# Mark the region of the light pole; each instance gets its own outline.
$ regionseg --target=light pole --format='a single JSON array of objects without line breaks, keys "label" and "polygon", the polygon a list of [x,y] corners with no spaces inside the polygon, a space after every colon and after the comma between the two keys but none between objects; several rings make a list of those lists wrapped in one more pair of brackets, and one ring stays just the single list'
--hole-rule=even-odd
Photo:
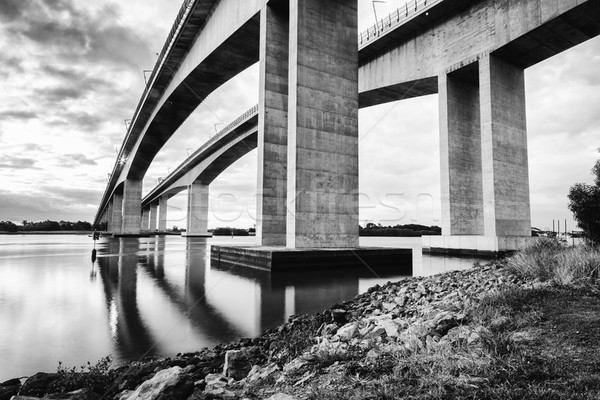
[{"label": "light pole", "polygon": [[378,20],[379,22],[376,11],[375,3],[386,3],[386,1],[380,0],[372,0],[372,4],[375,18],[376,22],[375,26],[376,24],[377,29],[379,29],[378,24]]}]

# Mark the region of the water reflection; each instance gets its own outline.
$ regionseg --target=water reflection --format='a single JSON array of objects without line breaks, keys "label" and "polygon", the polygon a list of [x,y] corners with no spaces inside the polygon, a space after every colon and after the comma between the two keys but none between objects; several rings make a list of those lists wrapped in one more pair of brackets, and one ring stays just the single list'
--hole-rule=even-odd
[{"label": "water reflection", "polygon": [[[103,284],[108,321],[108,329],[115,344],[115,348],[121,359],[133,360],[156,354],[155,340],[152,336],[142,317],[138,308],[137,293],[137,269],[139,245],[138,240],[120,238],[110,240],[105,247],[100,249],[100,256],[97,260],[101,280]],[[107,253],[102,255],[103,249]]]},{"label": "water reflection", "polygon": [[120,359],[133,360],[144,356],[167,355],[180,351],[189,351],[242,337],[253,337],[284,322],[293,314],[312,313],[352,298],[374,284],[398,279],[412,274],[427,275],[451,269],[469,268],[474,260],[452,259],[422,255],[418,246],[414,246],[413,264],[382,270],[367,268],[339,270],[282,271],[274,272],[210,263],[210,245],[215,239],[157,236],[149,238],[129,238],[107,239],[99,246],[97,262],[104,293],[108,327]]},{"label": "water reflection", "polygon": [[[366,268],[361,270],[297,271],[274,273],[252,269],[210,265],[210,244],[204,238],[174,238],[159,236],[152,238],[128,238],[106,239],[98,249],[97,265],[104,292],[108,329],[114,342],[118,358],[126,360],[138,359],[144,356],[168,355],[173,340],[165,337],[178,331],[183,341],[178,351],[193,349],[243,337],[257,336],[266,330],[282,323],[292,314],[317,312],[325,307],[350,299],[360,292],[361,280],[373,278],[373,271]],[[411,265],[395,270],[377,271],[378,279],[392,279],[410,274]]]},{"label": "water reflection", "polygon": [[277,273],[209,265],[210,244],[250,246],[255,238],[221,237],[205,239],[164,236],[140,239],[113,239],[103,238],[96,243],[97,257],[95,261],[89,257],[95,244],[86,236],[54,235],[0,236],[0,326],[9,328],[0,330],[0,381],[38,371],[53,371],[59,360],[68,366],[79,365],[112,354],[117,365],[125,360],[136,360],[146,355],[170,356],[242,337],[254,336],[283,322],[292,314],[317,312],[334,304],[351,298],[375,284],[395,280],[412,272],[416,275],[428,275],[449,270],[469,268],[475,259],[434,257],[420,253],[420,240],[412,242],[406,238],[361,238],[361,246],[414,247],[413,264],[386,271],[353,270],[335,271],[308,271]]}]

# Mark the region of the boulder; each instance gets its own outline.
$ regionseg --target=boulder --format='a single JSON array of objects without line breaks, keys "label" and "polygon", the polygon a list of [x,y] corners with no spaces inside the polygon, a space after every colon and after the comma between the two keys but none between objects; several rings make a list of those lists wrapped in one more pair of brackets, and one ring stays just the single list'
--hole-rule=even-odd
[{"label": "boulder", "polygon": [[19,392],[20,386],[14,385],[16,386],[0,386],[0,400],[9,400]]},{"label": "boulder", "polygon": [[257,365],[253,366],[246,378],[247,383],[253,383],[264,380],[274,375],[281,370],[276,364],[271,364],[263,367]]},{"label": "boulder", "polygon": [[334,337],[336,337],[341,341],[348,341],[357,335],[358,331],[358,326],[354,323],[349,323],[339,328]]},{"label": "boulder", "polygon": [[282,393],[279,393],[275,394],[264,400],[298,400],[300,399],[296,397],[288,394]]},{"label": "boulder", "polygon": [[249,355],[247,351],[243,350],[228,350],[225,355],[225,360],[223,368],[223,375],[234,378],[236,380],[240,380],[247,376],[248,373],[252,367],[252,363]]},{"label": "boulder", "polygon": [[60,379],[60,376],[56,373],[47,373],[39,372],[32,376],[27,379],[23,385],[20,392],[21,396],[27,396],[40,397],[45,395],[48,391],[49,386]]},{"label": "boulder", "polygon": [[134,391],[121,396],[119,400],[153,400],[159,397],[166,388],[172,387],[179,383],[183,371],[181,367],[176,366],[174,367],[158,371],[152,378],[144,382]]},{"label": "boulder", "polygon": [[204,379],[205,383],[204,394],[212,397],[227,398],[235,398],[235,393],[229,390],[229,386],[234,383],[234,379],[226,377],[222,374],[208,374]]},{"label": "boulder", "polygon": [[100,394],[95,393],[89,389],[81,389],[66,393],[53,393],[48,395],[44,397],[44,399],[59,400],[97,400],[101,398]]}]

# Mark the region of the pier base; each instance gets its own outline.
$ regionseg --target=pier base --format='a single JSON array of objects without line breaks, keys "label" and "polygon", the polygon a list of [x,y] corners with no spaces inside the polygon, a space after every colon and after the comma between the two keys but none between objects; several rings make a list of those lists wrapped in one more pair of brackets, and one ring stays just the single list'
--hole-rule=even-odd
[{"label": "pier base", "polygon": [[535,238],[524,236],[490,236],[468,235],[458,235],[454,236],[422,236],[423,253],[454,255],[467,255],[496,256],[501,255],[521,249],[531,242]]},{"label": "pier base", "polygon": [[180,234],[182,237],[199,238],[209,238],[213,237],[213,234],[211,233],[188,234],[184,232]]},{"label": "pier base", "polygon": [[365,268],[375,270],[385,268],[412,268],[412,249],[362,247],[364,248],[305,248],[299,249],[263,246],[257,247],[211,246],[211,265],[221,265],[236,266],[267,270],[297,270],[334,269]]}]

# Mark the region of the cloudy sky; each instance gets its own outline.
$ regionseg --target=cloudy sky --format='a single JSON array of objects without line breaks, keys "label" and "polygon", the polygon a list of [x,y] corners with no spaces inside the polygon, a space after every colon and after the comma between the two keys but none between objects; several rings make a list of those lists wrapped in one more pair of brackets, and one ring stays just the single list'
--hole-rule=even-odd
[{"label": "cloudy sky", "polygon": [[[143,70],[152,69],[181,4],[179,0],[78,1],[74,0],[0,0],[0,182],[0,220],[92,220],[116,158],[116,150],[125,136],[125,119],[131,118],[144,87]],[[527,70],[526,76],[532,222],[537,228],[551,227],[553,219],[567,219],[573,227],[566,197],[569,186],[576,182],[591,182],[590,170],[597,157],[596,149],[600,144],[600,40],[594,39]],[[385,224],[412,223],[439,224],[440,194],[437,95],[368,108],[360,111],[360,165],[361,219]],[[258,101],[258,67],[253,66],[210,96],[185,123],[157,156],[144,181],[144,193],[219,129]],[[209,226],[252,227],[255,208],[256,152],[251,152],[218,178],[211,187]],[[170,201],[169,225],[185,226],[185,196],[181,195]],[[369,0],[359,0],[360,29],[374,22],[373,9]],[[405,0],[389,0],[376,6],[380,18]]]}]

